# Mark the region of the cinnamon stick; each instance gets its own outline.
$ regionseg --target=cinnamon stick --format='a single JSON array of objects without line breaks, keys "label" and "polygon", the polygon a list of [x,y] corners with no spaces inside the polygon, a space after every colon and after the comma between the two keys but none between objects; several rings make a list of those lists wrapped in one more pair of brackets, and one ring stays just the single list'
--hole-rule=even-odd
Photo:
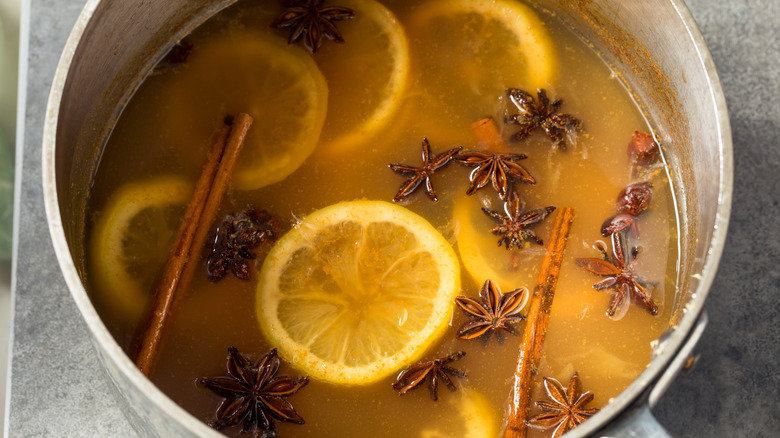
[{"label": "cinnamon stick", "polygon": [[236,116],[231,125],[226,123],[219,132],[209,152],[205,166],[196,184],[195,192],[187,208],[173,247],[156,288],[152,312],[142,335],[135,361],[137,366],[147,376],[153,365],[164,331],[166,323],[171,313],[175,298],[180,300],[182,293],[176,293],[187,289],[197,266],[197,256],[191,256],[193,248],[201,248],[205,243],[211,224],[224,196],[248,130],[253,121],[252,117],[242,112]]},{"label": "cinnamon stick", "polygon": [[506,153],[510,150],[508,146],[501,136],[496,123],[492,117],[486,117],[475,122],[470,126],[480,142],[484,142],[488,150],[497,153]]},{"label": "cinnamon stick", "polygon": [[525,438],[527,431],[526,423],[530,405],[530,395],[532,382],[538,366],[549,320],[549,316],[558,279],[564,251],[573,216],[573,209],[566,207],[559,211],[547,251],[534,290],[534,294],[524,330],[515,373],[510,409],[504,436],[506,438]]}]

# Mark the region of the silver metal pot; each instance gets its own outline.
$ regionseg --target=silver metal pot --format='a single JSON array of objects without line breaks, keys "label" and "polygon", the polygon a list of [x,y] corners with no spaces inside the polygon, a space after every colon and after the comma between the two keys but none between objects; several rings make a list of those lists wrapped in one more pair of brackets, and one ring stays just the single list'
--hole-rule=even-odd
[{"label": "silver metal pot", "polygon": [[[656,129],[672,168],[677,201],[682,212],[680,225],[683,261],[671,327],[659,340],[648,368],[626,389],[588,422],[572,431],[571,436],[660,436],[665,434],[649,411],[684,365],[707,322],[702,309],[724,246],[732,196],[732,145],[725,101],[715,68],[702,37],[682,0],[537,0],[537,6],[555,14],[595,47],[622,79]],[[54,247],[70,291],[90,329],[95,347],[113,385],[118,402],[141,436],[221,436],[175,404],[142,375],[109,334],[90,301],[84,287],[85,270],[84,245],[85,207],[91,180],[98,162],[100,144],[137,84],[165,50],[207,18],[236,0],[167,0],[163,2],[90,0],[81,14],[66,45],[55,76],[47,110],[43,140],[43,182],[47,216]]]}]

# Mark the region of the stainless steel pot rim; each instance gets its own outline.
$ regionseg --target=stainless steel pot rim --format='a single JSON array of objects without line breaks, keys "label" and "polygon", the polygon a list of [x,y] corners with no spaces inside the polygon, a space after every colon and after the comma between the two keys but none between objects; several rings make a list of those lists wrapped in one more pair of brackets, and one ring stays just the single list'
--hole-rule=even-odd
[{"label": "stainless steel pot rim", "polygon": [[[648,367],[619,395],[590,420],[570,432],[567,436],[578,437],[592,435],[641,399],[661,377],[682,346],[695,324],[714,279],[724,244],[730,214],[733,182],[733,163],[731,133],[725,99],[711,55],[695,22],[683,0],[669,0],[688,32],[688,36],[695,47],[701,67],[706,73],[709,85],[709,98],[715,108],[719,130],[717,147],[722,157],[722,165],[719,171],[720,183],[717,216],[704,267],[698,276],[699,281],[695,291],[685,309],[685,314],[678,325],[659,345]],[[218,437],[222,435],[191,415],[170,399],[142,374],[116,342],[99,317],[86,292],[70,254],[63,227],[56,188],[55,155],[55,144],[61,98],[75,52],[93,14],[101,0],[88,0],[77,20],[64,48],[54,77],[48,102],[43,135],[42,162],[43,192],[47,219],[54,249],[67,285],[89,329],[107,357],[114,361],[121,372],[146,395],[163,416],[175,419],[188,431],[197,436]],[[665,385],[658,393],[649,395],[651,400],[657,400],[665,389]]]},{"label": "stainless steel pot rim", "polygon": [[[706,252],[707,259],[701,272],[695,275],[699,280],[695,290],[684,309],[685,313],[678,325],[665,336],[654,350],[653,357],[647,368],[617,397],[590,419],[568,433],[567,436],[583,437],[595,434],[609,422],[619,416],[637,402],[653,405],[667,388],[674,375],[664,375],[665,371],[671,362],[675,359],[701,315],[706,297],[714,280],[725,242],[731,208],[733,185],[733,155],[731,131],[725,98],[712,56],[700,31],[684,0],[669,0],[687,31],[688,35],[695,48],[700,66],[706,72],[709,94],[708,98],[716,109],[718,132],[718,144],[711,146],[717,148],[722,158],[719,174],[719,196],[716,216],[711,242]],[[651,387],[660,380],[664,380],[655,388]]]},{"label": "stainless steel pot rim", "polygon": [[67,285],[88,327],[98,344],[104,348],[106,356],[114,360],[121,372],[145,394],[159,410],[162,415],[177,419],[192,435],[218,438],[224,436],[191,415],[177,404],[172,401],[147,378],[143,375],[116,342],[98,315],[86,292],[70,254],[62,223],[56,187],[55,148],[59,109],[64,88],[74,54],[94,12],[101,0],[88,0],[77,20],[64,48],[56,70],[47,106],[47,115],[44,123],[42,169],[45,207],[49,229],[56,255]]}]

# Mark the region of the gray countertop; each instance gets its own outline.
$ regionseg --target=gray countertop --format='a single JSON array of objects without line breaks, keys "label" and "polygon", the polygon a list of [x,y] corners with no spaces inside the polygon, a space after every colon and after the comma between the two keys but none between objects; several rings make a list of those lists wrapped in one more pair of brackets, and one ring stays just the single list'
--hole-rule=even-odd
[{"label": "gray countertop", "polygon": [[[701,359],[691,374],[680,376],[653,412],[674,436],[777,436],[780,430],[780,308],[780,226],[780,81],[780,0],[689,0],[689,6],[710,48],[725,91],[733,131],[735,172],[733,206],[729,235],[720,268],[706,305],[711,320],[699,345]],[[6,437],[136,436],[112,398],[87,333],[59,270],[46,226],[41,183],[41,149],[43,122],[49,90],[60,52],[85,0],[30,0],[23,11],[22,44],[23,63],[28,67],[19,97],[24,100],[23,133],[16,156],[21,159],[21,194],[18,205],[18,246],[15,261],[12,355],[6,423]]]}]

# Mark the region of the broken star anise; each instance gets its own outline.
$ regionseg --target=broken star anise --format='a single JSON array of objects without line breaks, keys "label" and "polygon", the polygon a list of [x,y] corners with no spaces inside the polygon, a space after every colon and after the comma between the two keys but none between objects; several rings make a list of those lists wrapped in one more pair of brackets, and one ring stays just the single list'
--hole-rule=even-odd
[{"label": "broken star anise", "polygon": [[598,408],[585,408],[585,406],[593,400],[594,396],[590,391],[582,393],[582,385],[577,373],[575,372],[566,389],[556,379],[545,377],[543,381],[546,394],[551,402],[537,400],[536,404],[543,412],[529,419],[527,423],[532,427],[545,430],[554,428],[552,437],[556,438],[579,425],[593,415],[598,412]]},{"label": "broken star anise", "polygon": [[636,218],[640,214],[647,209],[652,198],[652,191],[653,187],[652,182],[645,181],[631,184],[622,190],[617,198],[618,214],[607,219],[602,225],[601,230],[601,234],[605,237],[630,227],[636,237],[639,233]]},{"label": "broken star anise", "polygon": [[246,280],[250,277],[248,260],[252,260],[257,256],[251,250],[264,241],[274,239],[279,235],[280,227],[279,222],[264,210],[249,210],[234,216],[229,214],[218,228],[212,251],[209,256],[207,266],[207,274],[210,281],[217,282],[226,276],[228,272],[232,272],[239,279]]},{"label": "broken star anise", "polygon": [[629,185],[620,192],[617,199],[617,203],[620,213],[626,213],[634,216],[638,215],[647,209],[652,198],[652,190],[653,186],[652,182],[646,181],[635,183]]},{"label": "broken star anise", "polygon": [[175,44],[166,54],[161,61],[157,64],[152,72],[152,75],[159,75],[176,70],[182,67],[187,61],[192,52],[194,47],[192,43],[186,41],[182,41]]},{"label": "broken star anise", "polygon": [[291,28],[287,44],[292,44],[302,38],[305,47],[310,53],[314,53],[321,47],[323,35],[332,41],[344,42],[343,37],[334,22],[354,18],[355,14],[353,9],[340,6],[323,6],[324,0],[291,0],[286,2],[286,9],[271,23],[271,27],[279,29]]},{"label": "broken star anise", "polygon": [[487,279],[479,292],[481,303],[469,297],[461,296],[456,297],[456,302],[471,318],[458,330],[458,337],[462,339],[474,339],[492,331],[500,335],[503,330],[516,335],[516,331],[511,324],[521,321],[526,318],[519,313],[526,303],[528,297],[527,288],[519,288],[502,294],[499,286],[494,281]]},{"label": "broken star anise", "polygon": [[543,242],[534,232],[528,228],[544,220],[557,207],[551,206],[537,209],[523,213],[521,203],[518,195],[513,190],[504,205],[505,214],[501,214],[483,207],[483,212],[499,224],[491,230],[492,234],[499,235],[498,246],[504,245],[508,251],[512,246],[522,250],[527,242],[532,241],[542,246]]},{"label": "broken star anise", "polygon": [[518,141],[525,138],[538,128],[542,129],[552,140],[555,148],[565,151],[567,148],[565,140],[565,134],[580,129],[581,121],[568,114],[558,114],[563,102],[560,98],[551,103],[544,89],[539,89],[537,93],[538,101],[528,92],[513,88],[506,91],[510,100],[518,109],[520,113],[506,116],[506,121],[517,125],[521,128],[512,136],[513,140]]},{"label": "broken star anise", "polygon": [[409,196],[422,184],[428,197],[434,202],[438,200],[431,181],[431,177],[434,172],[448,164],[452,159],[462,148],[460,147],[454,148],[435,156],[432,156],[430,144],[427,138],[424,138],[422,142],[422,166],[416,167],[400,164],[389,164],[390,169],[399,174],[410,177],[407,181],[403,183],[393,200],[395,202],[399,202]]},{"label": "broken star anise", "polygon": [[581,267],[597,275],[608,277],[592,285],[595,290],[613,289],[613,296],[607,312],[608,316],[615,320],[619,320],[625,315],[632,300],[651,314],[656,316],[658,308],[651,298],[645,286],[646,282],[633,271],[632,266],[639,252],[637,247],[632,248],[630,254],[625,252],[622,233],[615,233],[611,235],[612,241],[612,257],[608,253],[602,242],[597,245],[597,249],[602,253],[602,258],[577,258],[576,263]]},{"label": "broken star anise", "polygon": [[399,395],[403,395],[409,391],[420,386],[428,376],[429,378],[429,393],[432,400],[437,401],[438,397],[437,393],[439,381],[443,381],[450,391],[456,391],[456,387],[449,376],[453,376],[461,378],[466,376],[465,372],[452,368],[446,364],[464,357],[466,352],[460,351],[447,356],[418,364],[410,367],[400,373],[396,381],[392,385]]},{"label": "broken star anise", "polygon": [[627,148],[627,152],[629,160],[632,164],[632,169],[635,174],[637,169],[644,166],[648,166],[654,163],[659,157],[660,149],[658,144],[655,140],[652,135],[643,132],[635,131],[631,139]]},{"label": "broken star anise", "polygon": [[280,365],[277,350],[273,349],[262,357],[254,364],[234,347],[229,347],[228,352],[227,369],[229,376],[200,379],[198,383],[225,398],[217,411],[217,420],[210,425],[218,430],[243,423],[243,433],[252,432],[255,436],[268,437],[276,437],[276,429],[274,420],[301,424],[305,421],[285,398],[294,394],[309,382],[308,377],[276,376]]},{"label": "broken star anise", "polygon": [[506,200],[511,190],[515,180],[528,184],[535,184],[536,181],[527,170],[515,161],[527,158],[525,154],[503,154],[497,153],[493,154],[473,151],[458,154],[454,158],[458,163],[467,166],[475,167],[470,176],[470,186],[466,194],[471,195],[491,181],[493,187],[502,200]]}]

